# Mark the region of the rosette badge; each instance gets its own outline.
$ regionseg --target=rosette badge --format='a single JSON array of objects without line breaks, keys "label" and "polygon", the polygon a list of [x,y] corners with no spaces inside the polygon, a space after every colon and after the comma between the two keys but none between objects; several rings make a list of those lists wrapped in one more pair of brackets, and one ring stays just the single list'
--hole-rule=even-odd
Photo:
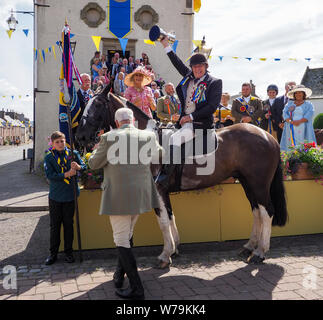
[{"label": "rosette badge", "polygon": [[241,106],[240,109],[241,112],[245,112],[246,111],[246,107],[245,106]]}]

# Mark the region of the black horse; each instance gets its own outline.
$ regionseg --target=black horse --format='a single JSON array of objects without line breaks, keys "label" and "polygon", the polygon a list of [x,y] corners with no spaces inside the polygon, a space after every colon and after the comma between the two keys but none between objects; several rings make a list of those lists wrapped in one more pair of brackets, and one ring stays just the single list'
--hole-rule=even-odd
[{"label": "black horse", "polygon": [[[280,147],[276,140],[269,134],[256,126],[248,124],[238,124],[217,130],[218,144],[217,151],[209,155],[209,160],[214,162],[214,170],[212,174],[204,175],[197,175],[197,170],[203,167],[194,160],[192,164],[184,164],[180,186],[181,191],[193,190],[210,187],[220,183],[228,177],[233,177],[239,180],[251,205],[254,218],[251,236],[240,253],[241,257],[246,258],[249,263],[261,263],[265,258],[265,254],[270,248],[271,225],[284,226],[287,220],[287,211],[280,159]],[[80,144],[85,147],[92,143],[96,137],[96,133],[101,127],[108,131],[115,127],[114,120],[114,115],[117,109],[124,107],[132,109],[139,129],[149,128],[155,130],[159,135],[163,135],[148,116],[138,108],[129,102],[110,93],[108,86],[89,101],[82,118],[76,135]],[[161,268],[165,267],[171,263],[171,256],[178,251],[179,237],[169,196],[169,192],[165,191],[163,187],[157,184],[160,200],[161,209],[158,215],[158,221],[163,234],[164,244],[163,250],[159,257]],[[160,164],[151,167],[154,176],[160,169]],[[171,187],[175,185],[175,177],[172,176],[170,182]]]}]

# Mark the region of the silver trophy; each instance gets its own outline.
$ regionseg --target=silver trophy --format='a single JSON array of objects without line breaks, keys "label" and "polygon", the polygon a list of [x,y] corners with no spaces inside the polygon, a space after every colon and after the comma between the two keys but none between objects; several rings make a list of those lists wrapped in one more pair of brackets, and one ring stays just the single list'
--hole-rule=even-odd
[{"label": "silver trophy", "polygon": [[163,40],[167,35],[168,38],[170,43],[172,44],[175,42],[176,38],[176,36],[174,32],[170,32],[168,33],[158,26],[156,25],[152,27],[149,32],[149,39],[152,41],[159,41]]}]

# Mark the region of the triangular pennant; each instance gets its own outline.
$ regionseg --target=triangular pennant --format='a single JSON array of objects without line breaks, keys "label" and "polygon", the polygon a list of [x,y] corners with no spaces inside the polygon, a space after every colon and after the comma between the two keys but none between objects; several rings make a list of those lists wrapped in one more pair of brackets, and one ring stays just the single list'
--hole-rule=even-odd
[{"label": "triangular pennant", "polygon": [[192,40],[193,44],[197,47],[200,48],[201,46],[202,40]]},{"label": "triangular pennant", "polygon": [[71,33],[70,34],[70,39],[74,37],[76,35]]},{"label": "triangular pennant", "polygon": [[13,32],[13,30],[8,30],[6,31],[9,37],[10,40],[11,38],[11,36]]},{"label": "triangular pennant", "polygon": [[144,39],[144,43],[151,45],[154,45],[155,47],[155,42],[154,42],[149,39]]},{"label": "triangular pennant", "polygon": [[56,43],[57,46],[60,46],[60,42],[58,40]]},{"label": "triangular pennant", "polygon": [[305,58],[305,60],[309,61],[313,58]]},{"label": "triangular pennant", "polygon": [[268,60],[266,59],[268,58],[259,58],[259,60],[264,61]]},{"label": "triangular pennant", "polygon": [[233,56],[235,57],[231,57],[234,59],[238,59],[240,57]]},{"label": "triangular pennant", "polygon": [[45,52],[42,48],[42,56],[45,63]]},{"label": "triangular pennant", "polygon": [[53,53],[56,60],[56,54],[54,46],[52,46]]},{"label": "triangular pennant", "polygon": [[194,1],[194,6],[193,4],[194,8],[193,6],[195,12],[199,12],[201,5],[201,0],[192,0]]},{"label": "triangular pennant", "polygon": [[22,96],[21,95],[17,96],[19,97],[20,100]]},{"label": "triangular pennant", "polygon": [[223,56],[219,56],[220,61],[222,62],[222,61],[224,57]]},{"label": "triangular pennant", "polygon": [[48,53],[48,48],[46,48],[45,51],[45,53]]},{"label": "triangular pennant", "polygon": [[27,38],[28,36],[29,29],[24,29],[22,30],[25,34]]},{"label": "triangular pennant", "polygon": [[297,62],[297,59],[295,58],[289,58],[290,62],[291,61]]},{"label": "triangular pennant", "polygon": [[35,61],[37,61],[38,54],[38,50],[37,49],[33,49],[35,50]]},{"label": "triangular pennant", "polygon": [[14,96],[11,96],[12,100],[14,99]]},{"label": "triangular pennant", "polygon": [[244,58],[248,60],[250,61],[251,61],[251,59],[253,58],[249,57]]},{"label": "triangular pennant", "polygon": [[279,58],[274,58],[274,61],[281,61],[281,59]]},{"label": "triangular pennant", "polygon": [[176,53],[178,43],[178,39],[177,41],[176,39],[172,47],[173,51]]},{"label": "triangular pennant", "polygon": [[100,48],[101,36],[92,36],[92,39],[96,47],[97,51],[100,51]]},{"label": "triangular pennant", "polygon": [[121,46],[122,52],[123,50],[123,55],[125,55],[125,50],[127,45],[128,39],[126,38],[118,38]]}]

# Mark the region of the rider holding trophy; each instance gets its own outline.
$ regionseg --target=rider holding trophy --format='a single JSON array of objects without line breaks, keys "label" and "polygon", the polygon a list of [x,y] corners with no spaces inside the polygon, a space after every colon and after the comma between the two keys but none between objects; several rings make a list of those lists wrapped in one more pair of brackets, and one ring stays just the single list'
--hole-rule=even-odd
[{"label": "rider holding trophy", "polygon": [[182,144],[182,136],[186,143],[194,138],[194,129],[209,129],[213,128],[213,115],[220,103],[222,92],[222,80],[213,77],[207,72],[208,64],[207,57],[202,53],[196,53],[192,55],[189,61],[190,68],[185,65],[172,49],[169,43],[169,35],[156,26],[152,28],[158,28],[161,34],[158,39],[163,46],[171,62],[177,70],[183,77],[176,89],[177,94],[181,104],[181,114],[176,126],[181,128],[171,136],[170,143],[170,164],[164,165],[157,181],[159,183],[168,189],[169,183],[169,178],[173,172],[178,161],[172,158],[172,154],[176,154],[174,148],[180,149]]}]

